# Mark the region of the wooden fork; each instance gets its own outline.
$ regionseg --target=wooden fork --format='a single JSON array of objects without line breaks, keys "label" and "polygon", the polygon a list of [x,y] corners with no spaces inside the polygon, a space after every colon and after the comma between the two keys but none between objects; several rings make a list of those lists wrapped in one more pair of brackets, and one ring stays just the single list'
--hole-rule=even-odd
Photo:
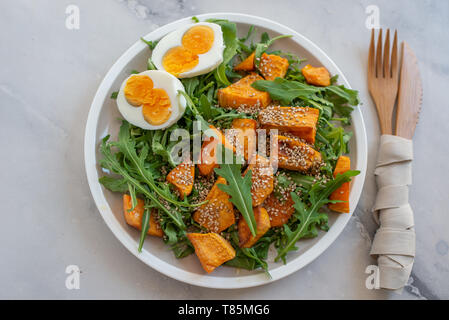
[{"label": "wooden fork", "polygon": [[381,128],[381,134],[393,134],[392,123],[393,111],[398,92],[398,58],[397,31],[395,31],[394,39],[390,58],[390,29],[387,30],[384,48],[382,48],[382,29],[380,29],[377,45],[377,49],[375,51],[375,33],[373,28],[372,31],[369,51],[368,72],[368,85],[370,93],[375,103]]}]

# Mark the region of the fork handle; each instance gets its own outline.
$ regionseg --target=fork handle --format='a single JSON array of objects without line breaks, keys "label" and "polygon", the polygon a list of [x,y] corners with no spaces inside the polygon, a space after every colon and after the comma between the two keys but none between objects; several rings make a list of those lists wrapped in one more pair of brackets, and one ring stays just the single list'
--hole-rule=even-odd
[{"label": "fork handle", "polygon": [[393,112],[396,96],[392,97],[381,96],[377,96],[372,98],[375,102],[379,120],[381,133],[383,135],[392,135],[393,133],[392,122],[392,118]]},{"label": "fork handle", "polygon": [[370,254],[377,258],[379,270],[379,283],[381,288],[390,289],[400,289],[406,285],[412,269],[415,253],[415,235],[413,213],[408,201],[408,187],[412,182],[411,168],[413,157],[413,150],[412,141],[398,136],[388,135],[382,135],[375,173],[378,191],[373,209],[374,218],[380,226],[375,235]]}]

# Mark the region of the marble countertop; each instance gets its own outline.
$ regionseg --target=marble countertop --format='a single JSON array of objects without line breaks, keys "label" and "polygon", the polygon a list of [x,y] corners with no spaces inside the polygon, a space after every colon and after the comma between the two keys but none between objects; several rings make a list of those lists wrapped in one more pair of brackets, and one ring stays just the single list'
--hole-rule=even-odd
[{"label": "marble countertop", "polygon": [[[0,48],[0,117],[3,121],[0,131],[2,182],[0,189],[3,213],[0,229],[0,298],[113,299],[268,299],[272,298],[301,299],[321,298],[328,299],[429,299],[449,298],[449,170],[446,158],[449,154],[446,133],[449,111],[445,98],[449,82],[449,45],[446,34],[449,27],[449,1],[417,1],[397,0],[306,1],[282,0],[276,2],[255,0],[229,0],[220,2],[203,0],[76,0],[50,1],[17,0],[13,2],[1,1],[0,37],[2,41]],[[360,91],[369,144],[369,159],[367,177],[362,196],[354,215],[344,231],[329,249],[305,268],[281,280],[261,287],[235,290],[215,290],[191,286],[166,277],[142,263],[123,247],[107,227],[96,208],[88,187],[84,169],[83,146],[84,127],[92,99],[104,75],[117,58],[141,36],[162,25],[182,17],[210,12],[226,12],[230,11],[253,14],[278,21],[296,30],[312,40],[326,52],[344,72],[350,83]],[[365,25],[368,5],[378,6],[381,27],[398,28],[400,39],[405,39],[414,50],[419,60],[424,90],[423,109],[414,139],[415,155],[410,201],[415,213],[417,240],[417,254],[410,282],[401,294],[365,288],[365,268],[374,262],[369,256],[370,241],[376,228],[370,212],[376,190],[373,174],[379,136],[377,117],[366,87],[366,66],[369,32]],[[81,268],[80,290],[68,290],[65,285],[67,265],[77,265]],[[72,3],[80,9],[80,29],[70,30],[66,26],[66,9]]]}]

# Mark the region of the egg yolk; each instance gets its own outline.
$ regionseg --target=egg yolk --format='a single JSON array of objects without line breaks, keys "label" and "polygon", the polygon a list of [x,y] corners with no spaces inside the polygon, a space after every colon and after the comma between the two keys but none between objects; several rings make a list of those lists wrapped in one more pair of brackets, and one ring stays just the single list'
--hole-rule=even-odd
[{"label": "egg yolk", "polygon": [[129,78],[126,83],[124,90],[124,94],[127,101],[132,105],[137,107],[143,104],[146,96],[149,95],[153,87],[153,82],[151,78],[147,76],[143,75],[136,75]]},{"label": "egg yolk", "polygon": [[132,105],[137,107],[142,105],[142,113],[145,120],[152,125],[160,125],[166,122],[170,118],[171,112],[171,104],[170,99],[165,89],[153,88],[154,84],[151,78],[145,75],[136,75],[129,78],[126,83],[124,89],[124,94],[127,101]]},{"label": "egg yolk", "polygon": [[164,57],[162,63],[165,70],[175,76],[177,76],[182,73],[192,69],[198,64],[199,59],[198,55],[194,54],[189,50],[183,47],[180,46],[170,49]]},{"label": "egg yolk", "polygon": [[186,31],[182,38],[182,46],[175,47],[169,50],[165,55],[162,62],[164,69],[168,72],[178,77],[181,74],[194,68],[199,62],[198,54],[204,54],[210,50],[214,41],[214,32],[210,27],[201,25],[193,27]]},{"label": "egg yolk", "polygon": [[196,26],[189,29],[184,35],[182,39],[182,43],[183,47],[189,49],[192,53],[197,54],[203,54],[207,52],[211,49],[214,39],[214,32],[210,27],[201,25],[202,26]]},{"label": "egg yolk", "polygon": [[151,100],[144,104],[142,110],[143,116],[146,121],[152,125],[160,125],[164,123],[169,119],[171,114],[171,110],[170,106],[171,106],[170,100],[165,90],[161,89],[152,89]]}]

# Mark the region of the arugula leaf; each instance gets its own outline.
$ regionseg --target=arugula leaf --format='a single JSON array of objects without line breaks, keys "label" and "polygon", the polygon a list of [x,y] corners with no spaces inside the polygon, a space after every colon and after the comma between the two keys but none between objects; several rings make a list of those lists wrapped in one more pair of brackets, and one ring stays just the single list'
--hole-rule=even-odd
[{"label": "arugula leaf", "polygon": [[182,82],[186,91],[186,92],[189,96],[193,96],[194,94],[195,89],[197,88],[199,84],[199,80],[198,77],[194,77],[192,78],[182,79]]},{"label": "arugula leaf", "polygon": [[128,183],[128,187],[129,193],[131,197],[131,208],[130,208],[126,211],[130,212],[134,210],[137,205],[137,198],[135,188],[135,186],[130,183]]},{"label": "arugula leaf", "polygon": [[194,253],[194,249],[190,242],[186,237],[183,237],[183,238],[179,240],[173,245],[171,247],[174,253],[176,258],[180,259],[185,257],[193,253]]},{"label": "arugula leaf", "polygon": [[122,178],[115,178],[107,176],[102,176],[104,177],[99,178],[99,182],[105,187],[111,191],[114,192],[126,193],[128,190],[128,185],[126,180]]},{"label": "arugula leaf", "polygon": [[225,48],[223,52],[223,64],[227,64],[235,55],[238,47],[237,36],[237,29],[236,24],[227,20],[223,19],[208,19],[206,21],[220,25],[222,30],[224,43],[225,44]]},{"label": "arugula leaf", "polygon": [[347,88],[342,85],[338,86],[333,85],[325,87],[326,90],[329,91],[342,98],[351,105],[356,107],[359,103],[358,95],[358,91],[350,89]]},{"label": "arugula leaf", "polygon": [[199,107],[198,109],[206,120],[210,120],[215,116],[219,114],[220,113],[216,110],[212,109],[211,103],[208,100],[206,95],[202,94],[199,101]]},{"label": "arugula leaf", "polygon": [[142,228],[140,237],[139,241],[138,252],[141,252],[144,242],[146,236],[149,228],[150,222],[151,209],[145,207],[142,219]]},{"label": "arugula leaf", "polygon": [[247,34],[245,37],[238,39],[243,43],[244,43],[252,36],[255,31],[255,29],[254,25],[251,25],[248,30]]},{"label": "arugula leaf", "polygon": [[227,86],[231,85],[230,81],[227,79],[226,72],[226,65],[223,63],[222,62],[214,71],[214,76],[217,82],[222,86]]},{"label": "arugula leaf", "polygon": [[150,70],[157,70],[156,66],[154,64],[151,59],[152,58],[148,58],[147,65],[147,69]]},{"label": "arugula leaf", "polygon": [[245,269],[248,270],[254,270],[256,267],[256,260],[252,258],[247,256],[241,249],[237,249],[236,252],[236,256],[231,260],[227,261],[224,265],[232,267]]},{"label": "arugula leaf", "polygon": [[201,131],[206,132],[207,132],[209,128],[209,124],[204,118],[195,105],[190,97],[185,92],[178,90],[178,94],[181,94],[186,99],[187,105],[192,112],[196,118],[196,120],[200,122],[201,127]]},{"label": "arugula leaf", "polygon": [[272,39],[270,39],[268,33],[264,32],[261,36],[261,42],[257,44],[256,43],[255,56],[255,64],[257,68],[259,68],[260,60],[260,58],[262,55],[276,40],[284,38],[289,38],[293,36],[291,35],[281,35],[276,37]]},{"label": "arugula leaf", "polygon": [[286,80],[281,78],[277,78],[273,81],[265,80],[258,80],[253,83],[252,87],[260,91],[268,92],[273,100],[279,100],[282,104],[289,105],[295,98],[301,98],[305,99],[314,97],[316,93],[323,91],[323,89],[318,87],[312,86],[296,81]]},{"label": "arugula leaf", "polygon": [[160,156],[173,167],[177,166],[172,156],[171,150],[171,146],[167,145],[168,136],[169,134],[169,130],[157,130],[153,136],[152,141],[152,152],[155,154]]},{"label": "arugula leaf", "polygon": [[164,232],[168,239],[167,242],[169,245],[173,245],[177,243],[178,239],[177,233],[175,227],[170,223],[165,223],[167,224],[163,224],[162,228]]},{"label": "arugula leaf", "polygon": [[100,161],[100,165],[104,168],[108,169],[122,176],[127,182],[133,184],[137,191],[138,191],[147,197],[152,201],[154,205],[167,214],[174,222],[177,226],[181,228],[185,228],[185,225],[181,217],[176,214],[176,213],[169,210],[164,206],[160,202],[156,196],[147,188],[143,185],[135,178],[131,174],[128,170],[121,165],[116,155],[112,153],[111,148],[112,144],[108,142],[109,136],[105,136],[100,147],[100,151],[104,157]]},{"label": "arugula leaf", "polygon": [[[253,270],[262,267],[269,277],[268,269],[268,265],[264,260],[266,259],[265,248],[261,248],[261,246],[265,245],[264,243],[260,244],[262,240],[259,240],[257,244],[250,249],[240,248],[239,245],[239,239],[237,226],[233,225],[228,230],[230,238],[231,245],[235,248],[236,252],[236,256],[231,260],[227,261],[224,265],[232,267],[241,268],[249,270]],[[268,241],[268,246],[271,242]],[[268,247],[266,248],[268,251]]]},{"label": "arugula leaf", "polygon": [[157,44],[159,42],[157,41],[149,41],[143,38],[143,37],[139,38],[142,39],[140,40],[147,44],[150,50],[153,50]]},{"label": "arugula leaf", "polygon": [[260,258],[257,254],[254,248],[242,248],[242,252],[247,256],[255,260],[262,268],[269,279],[271,279],[271,276],[269,272],[268,271],[268,266],[267,262]]},{"label": "arugula leaf", "polygon": [[231,84],[226,76],[226,66],[236,54],[239,44],[237,37],[237,31],[236,24],[227,20],[221,19],[208,19],[206,21],[220,25],[222,30],[225,48],[223,52],[223,62],[214,71],[214,75],[218,83],[219,83],[223,86],[227,86]]},{"label": "arugula leaf", "polygon": [[309,199],[310,205],[306,205],[293,191],[291,194],[293,201],[294,199],[296,212],[295,216],[299,219],[299,223],[294,231],[290,230],[289,226],[284,224],[284,230],[287,236],[287,242],[285,246],[279,250],[275,261],[279,261],[280,258],[285,262],[285,257],[288,252],[297,249],[295,245],[298,240],[303,237],[316,234],[316,226],[328,221],[323,214],[318,213],[318,210],[325,204],[329,202],[328,198],[332,192],[339,188],[344,182],[349,182],[353,176],[359,175],[360,171],[348,171],[339,175],[334,179],[325,184],[324,186],[319,183],[313,185],[309,193]]},{"label": "arugula leaf", "polygon": [[[217,185],[219,189],[229,194],[231,198],[230,200],[240,212],[247,223],[250,230],[255,237],[257,228],[252,206],[251,187],[251,179],[252,173],[250,169],[242,178],[241,171],[242,165],[233,160],[233,164],[222,163],[219,168],[214,169],[216,173],[226,179],[228,185],[221,184]],[[223,147],[223,151],[227,149]]]},{"label": "arugula leaf", "polygon": [[143,180],[155,193],[163,199],[177,206],[183,206],[192,207],[198,205],[193,205],[175,200],[170,196],[160,190],[156,185],[150,171],[145,168],[144,162],[147,156],[149,151],[147,146],[143,148],[140,155],[137,154],[135,147],[135,140],[130,139],[129,130],[129,124],[127,121],[123,121],[123,123],[119,130],[118,141],[114,143],[114,146],[118,147],[121,152],[130,160],[134,167],[136,171]]}]

